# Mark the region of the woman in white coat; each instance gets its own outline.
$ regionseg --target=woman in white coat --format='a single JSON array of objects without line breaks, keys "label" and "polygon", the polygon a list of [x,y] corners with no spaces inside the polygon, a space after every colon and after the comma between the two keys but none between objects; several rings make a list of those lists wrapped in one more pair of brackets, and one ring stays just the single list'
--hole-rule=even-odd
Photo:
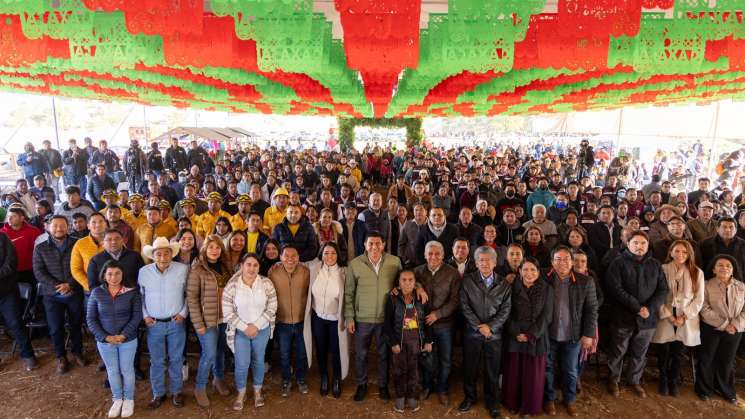
[{"label": "woman in white coat", "polygon": [[345,268],[339,265],[340,255],[339,247],[333,241],[323,244],[320,253],[319,258],[308,263],[310,274],[310,279],[304,326],[304,333],[306,349],[309,365],[312,359],[312,343],[316,348],[316,356],[321,375],[320,394],[325,397],[329,391],[329,383],[328,364],[330,357],[332,368],[332,378],[331,391],[334,398],[339,398],[341,394],[341,381],[347,376],[349,363],[347,336],[343,314],[343,307],[345,280]]},{"label": "woman in white coat", "polygon": [[693,248],[687,240],[676,240],[669,247],[667,261],[662,267],[667,279],[669,291],[665,301],[659,311],[659,319],[652,342],[658,344],[659,394],[675,397],[679,396],[678,381],[680,373],[681,354],[684,347],[693,347],[701,344],[699,315],[704,303],[704,295],[705,283],[703,271],[695,265],[695,257]]}]

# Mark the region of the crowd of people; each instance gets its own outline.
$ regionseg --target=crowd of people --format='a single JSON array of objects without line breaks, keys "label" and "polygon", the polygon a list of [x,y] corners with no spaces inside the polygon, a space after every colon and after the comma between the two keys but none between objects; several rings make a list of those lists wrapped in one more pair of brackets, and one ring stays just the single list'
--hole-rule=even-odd
[{"label": "crowd of people", "polygon": [[[575,417],[582,372],[589,358],[601,350],[607,357],[609,395],[618,398],[622,390],[646,398],[642,380],[650,346],[657,357],[659,395],[680,396],[681,362],[688,355],[696,361],[694,391],[704,402],[715,395],[736,404],[735,359],[745,327],[745,285],[740,271],[745,260],[744,176],[733,189],[699,178],[695,189],[674,189],[666,173],[654,174],[646,184],[622,170],[631,164],[629,155],[598,165],[591,145],[584,139],[577,148],[416,148],[394,151],[378,148],[346,152],[247,148],[229,150],[214,159],[193,140],[187,152],[174,137],[162,154],[155,142],[146,154],[134,140],[121,160],[102,141],[79,148],[73,139],[62,153],[46,142],[38,153],[30,143],[17,159],[24,175],[2,199],[0,239],[0,308],[4,325],[17,342],[25,369],[37,368],[19,290],[43,308],[59,374],[92,361],[83,346],[84,328],[93,336],[113,397],[108,417],[133,415],[135,380],[149,376],[152,396],[147,408],[156,409],[170,398],[172,405],[184,407],[183,387],[189,371],[185,356],[188,336],[195,333],[201,349],[193,388],[196,404],[208,408],[211,398],[234,396],[232,407],[240,411],[251,396],[256,408],[268,403],[263,387],[266,370],[275,364],[281,375],[280,397],[310,392],[307,377],[312,360],[318,364],[320,395],[341,398],[343,382],[354,363],[355,402],[368,397],[370,349],[377,354],[377,396],[392,401],[395,412],[415,411],[434,394],[439,404],[450,405],[449,382],[457,346],[462,346],[463,399],[457,409],[468,412],[478,401],[477,381],[483,380],[482,398],[491,417],[499,417],[501,406],[523,415],[556,414],[559,388],[565,412]],[[148,351],[148,375],[139,355]],[[224,377],[232,364],[234,384]]]}]

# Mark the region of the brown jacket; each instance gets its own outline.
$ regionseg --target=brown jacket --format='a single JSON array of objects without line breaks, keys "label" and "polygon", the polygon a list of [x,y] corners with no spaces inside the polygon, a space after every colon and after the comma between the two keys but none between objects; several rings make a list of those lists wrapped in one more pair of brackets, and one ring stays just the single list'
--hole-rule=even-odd
[{"label": "brown jacket", "polygon": [[417,283],[425,290],[429,298],[429,307],[431,311],[436,313],[438,319],[432,326],[436,328],[443,327],[452,327],[454,324],[457,310],[460,302],[459,298],[461,282],[461,278],[457,269],[444,263],[440,266],[433,276],[426,263],[415,268],[414,272]]},{"label": "brown jacket", "polygon": [[[195,329],[209,328],[217,326],[220,320],[221,314],[221,307],[222,291],[224,287],[220,288],[218,284],[219,274],[208,267],[200,258],[196,258],[192,264],[187,283],[187,302],[191,319]],[[225,272],[226,279],[230,278],[232,272]]]},{"label": "brown jacket", "polygon": [[293,273],[289,274],[281,263],[278,263],[269,270],[268,276],[274,285],[277,295],[278,304],[276,320],[278,323],[291,324],[300,323],[304,321],[310,280],[310,276],[308,268],[300,263]]}]

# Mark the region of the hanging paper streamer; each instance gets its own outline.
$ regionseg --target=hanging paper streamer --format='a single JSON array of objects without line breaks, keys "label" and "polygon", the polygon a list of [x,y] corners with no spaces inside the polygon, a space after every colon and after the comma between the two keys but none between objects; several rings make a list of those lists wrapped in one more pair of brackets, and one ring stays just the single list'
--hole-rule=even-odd
[{"label": "hanging paper streamer", "polygon": [[213,110],[286,114],[338,115],[346,118],[518,114],[604,109],[639,104],[665,104],[745,98],[745,3],[735,0],[447,0],[447,12],[430,14],[422,25],[422,0],[334,0],[343,33],[342,39],[333,39],[331,17],[315,12],[313,0],[0,0],[0,89]]}]

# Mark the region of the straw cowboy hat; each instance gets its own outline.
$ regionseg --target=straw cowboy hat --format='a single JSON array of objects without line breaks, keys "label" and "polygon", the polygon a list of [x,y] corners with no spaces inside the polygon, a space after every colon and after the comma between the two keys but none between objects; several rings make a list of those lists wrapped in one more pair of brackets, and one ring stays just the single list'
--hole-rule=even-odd
[{"label": "straw cowboy hat", "polygon": [[149,259],[153,259],[153,254],[155,250],[162,249],[170,249],[172,253],[172,257],[178,254],[180,250],[180,245],[178,242],[170,243],[167,238],[163,237],[158,237],[154,240],[152,245],[145,245],[143,249],[143,255]]}]

